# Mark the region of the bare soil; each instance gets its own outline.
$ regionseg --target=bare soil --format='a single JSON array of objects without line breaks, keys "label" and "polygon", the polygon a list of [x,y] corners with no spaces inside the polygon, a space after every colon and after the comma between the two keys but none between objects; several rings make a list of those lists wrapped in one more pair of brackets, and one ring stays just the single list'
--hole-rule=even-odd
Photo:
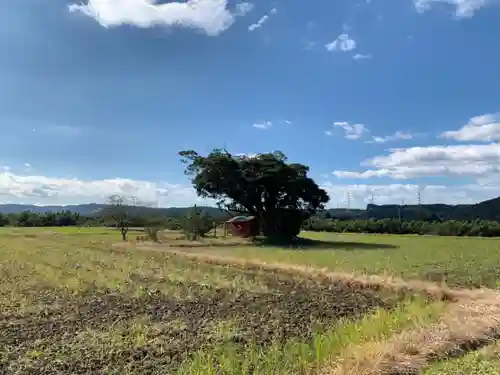
[{"label": "bare soil", "polygon": [[[315,329],[323,329],[336,323],[340,318],[359,317],[377,308],[390,308],[399,300],[370,289],[350,288],[343,283],[300,278],[274,271],[236,270],[234,272],[245,272],[247,277],[255,277],[268,287],[269,293],[248,292],[229,288],[216,288],[209,285],[183,283],[181,287],[189,291],[190,298],[180,299],[152,289],[137,297],[113,290],[102,290],[96,287],[74,294],[61,289],[42,288],[26,291],[32,300],[32,308],[19,311],[5,311],[0,313],[0,374],[92,374],[105,373],[106,368],[116,371],[110,373],[163,374],[172,373],[191,354],[204,347],[217,344],[222,338],[212,333],[214,322],[229,321],[236,326],[237,333],[228,338],[238,345],[244,345],[250,342],[265,346],[272,342],[287,340],[291,338],[310,339]],[[144,342],[140,345],[132,344],[127,335],[137,327],[137,321],[142,323]],[[136,280],[146,285],[148,280]]]}]

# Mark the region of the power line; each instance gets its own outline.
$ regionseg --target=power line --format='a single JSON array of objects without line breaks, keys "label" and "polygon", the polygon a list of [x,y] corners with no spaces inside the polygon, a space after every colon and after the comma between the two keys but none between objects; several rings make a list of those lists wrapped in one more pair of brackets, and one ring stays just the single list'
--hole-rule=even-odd
[{"label": "power line", "polygon": [[401,222],[402,219],[402,209],[403,207],[405,202],[404,199],[402,199],[401,204],[402,205],[398,205],[398,217]]}]

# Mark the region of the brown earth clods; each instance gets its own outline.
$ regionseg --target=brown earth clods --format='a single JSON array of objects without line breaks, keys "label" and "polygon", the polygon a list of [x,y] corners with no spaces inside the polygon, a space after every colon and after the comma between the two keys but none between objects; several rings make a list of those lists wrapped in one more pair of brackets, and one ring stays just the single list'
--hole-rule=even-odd
[{"label": "brown earth clods", "polygon": [[[167,295],[152,288],[136,297],[116,290],[105,290],[95,287],[74,294],[62,289],[42,288],[25,292],[33,298],[33,308],[16,311],[0,311],[0,374],[148,374],[170,374],[196,350],[228,340],[237,345],[252,343],[264,346],[276,341],[284,341],[291,338],[310,339],[314,330],[334,325],[338,319],[359,317],[377,308],[391,308],[400,297],[389,297],[373,290],[349,288],[345,283],[292,277],[278,272],[239,269],[234,271],[256,279],[267,286],[269,292],[262,293],[184,282],[180,287],[186,289],[190,297],[185,299]],[[235,325],[235,333],[224,339],[213,333],[214,323],[226,321]],[[148,280],[136,280],[147,287]],[[137,335],[130,334],[140,329]]]}]

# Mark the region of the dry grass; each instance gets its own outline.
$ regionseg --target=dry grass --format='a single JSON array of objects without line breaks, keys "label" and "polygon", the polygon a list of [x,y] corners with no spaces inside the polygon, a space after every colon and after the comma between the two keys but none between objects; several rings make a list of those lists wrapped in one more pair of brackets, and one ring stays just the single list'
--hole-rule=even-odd
[{"label": "dry grass", "polygon": [[334,359],[321,373],[331,375],[341,375],[354,374],[358,375],[409,374],[418,374],[429,366],[432,362],[462,355],[494,341],[500,333],[500,296],[495,298],[477,299],[466,299],[450,304],[446,312],[441,317],[438,323],[427,327],[419,327],[396,335],[385,341],[373,343],[352,348],[341,358]]},{"label": "dry grass", "polygon": [[[357,275],[278,261],[219,255],[230,253],[218,239],[186,244],[172,232],[167,244],[131,243],[112,244],[120,237],[109,231],[91,231],[27,230],[7,232],[0,239],[0,364],[11,374],[41,373],[50,369],[55,373],[85,373],[156,374],[174,373],[174,368],[180,368],[179,374],[241,375],[246,374],[323,374],[346,375],[419,374],[439,361],[462,355],[490,342],[500,333],[500,298],[496,291],[489,289],[454,289],[443,284],[378,275]],[[318,331],[310,320],[332,315]],[[314,256],[315,250],[302,255]]]},{"label": "dry grass", "polygon": [[461,357],[453,358],[440,362],[432,364],[429,369],[425,371],[425,375],[500,375],[500,341],[496,341],[496,342],[477,351],[469,353]]},{"label": "dry grass", "polygon": [[333,272],[344,272],[358,274],[390,275],[406,279],[416,279],[440,283],[444,282],[449,286],[471,288],[485,287],[494,288],[500,287],[500,238],[439,237],[434,236],[346,234],[311,232],[305,232],[300,235],[304,239],[298,248],[267,246],[250,246],[243,244],[236,246],[210,246],[197,250],[217,255],[253,259],[257,258],[268,262],[307,265],[317,268],[325,268]]},{"label": "dry grass", "polygon": [[111,246],[120,237],[112,231],[97,235],[96,231],[67,233],[49,230],[27,230],[0,237],[0,373],[16,375],[35,374],[154,374],[162,375],[174,373],[181,368],[184,374],[208,374],[216,362],[218,375],[245,375],[251,367],[254,374],[287,374],[317,365],[333,351],[350,343],[391,335],[406,328],[415,321],[433,322],[442,310],[442,302],[429,307],[428,301],[404,301],[381,290],[351,289],[341,282],[314,280],[289,272],[218,265],[164,252],[137,251],[132,245]]},{"label": "dry grass", "polygon": [[205,253],[199,253],[194,250],[186,251],[182,248],[178,249],[155,244],[144,244],[136,248],[148,251],[163,251],[168,253],[186,257],[212,264],[221,265],[236,265],[246,268],[259,268],[270,271],[277,271],[295,275],[300,275],[308,277],[315,277],[322,280],[327,279],[334,281],[340,281],[354,288],[366,288],[378,290],[385,290],[395,293],[410,294],[415,293],[424,295],[436,300],[456,301],[462,299],[484,299],[493,298],[497,295],[495,291],[483,288],[474,290],[449,288],[443,284],[438,284],[430,282],[418,280],[404,280],[392,276],[370,275],[361,276],[348,273],[334,272],[330,272],[326,269],[319,269],[295,264],[269,263],[259,259],[245,259],[234,257],[213,255]]},{"label": "dry grass", "polygon": [[[447,300],[451,302],[445,312],[436,324],[422,327],[418,326],[384,340],[347,348],[341,355],[337,355],[324,367],[318,372],[321,374],[348,375],[417,374],[429,366],[431,362],[462,355],[467,352],[488,344],[500,335],[500,293],[487,289],[473,290],[453,289],[427,282],[415,280],[405,281],[393,277],[371,276],[360,277],[344,273],[334,273],[297,265],[269,264],[261,261],[227,257],[219,257],[202,253],[187,252],[170,248],[167,252],[216,265],[235,265],[246,268],[257,268],[273,271],[277,271],[342,282],[354,288],[387,289],[394,293],[414,293],[423,294],[434,299]],[[140,248],[158,250],[162,247],[148,245]]]}]

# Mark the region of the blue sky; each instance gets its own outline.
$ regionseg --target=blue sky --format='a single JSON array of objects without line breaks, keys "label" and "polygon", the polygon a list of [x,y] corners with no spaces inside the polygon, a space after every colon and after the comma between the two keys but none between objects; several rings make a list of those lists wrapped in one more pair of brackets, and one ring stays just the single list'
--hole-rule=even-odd
[{"label": "blue sky", "polygon": [[121,193],[164,206],[192,204],[197,201],[176,152],[192,148],[202,153],[224,146],[234,153],[250,154],[281,149],[291,160],[309,164],[313,178],[330,192],[332,207],[346,207],[348,192],[352,207],[362,207],[374,197],[375,203],[413,203],[420,189],[423,203],[470,203],[500,195],[500,68],[500,3],[495,0],[376,0],[253,1],[193,0],[183,2],[140,0],[88,0],[73,3],[67,0],[20,0],[0,3],[0,124],[3,142],[0,152],[0,201],[5,203],[66,204],[103,201],[108,194]]}]

